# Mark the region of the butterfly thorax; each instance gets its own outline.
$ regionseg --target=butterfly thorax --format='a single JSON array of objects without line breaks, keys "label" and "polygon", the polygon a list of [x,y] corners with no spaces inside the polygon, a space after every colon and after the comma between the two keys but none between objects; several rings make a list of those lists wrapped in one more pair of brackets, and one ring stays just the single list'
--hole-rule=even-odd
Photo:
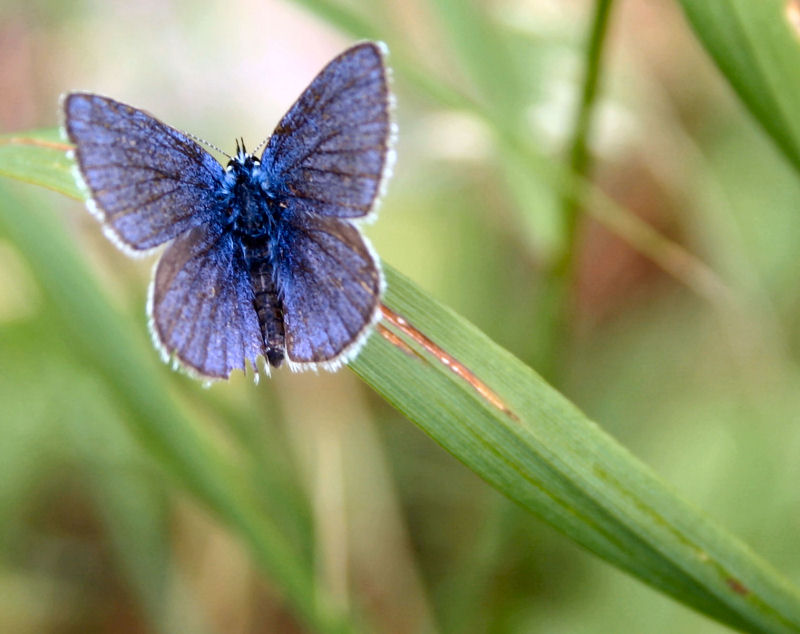
[{"label": "butterfly thorax", "polygon": [[231,228],[245,240],[258,240],[270,235],[275,225],[275,218],[272,210],[277,207],[270,189],[269,180],[258,159],[244,152],[240,152],[228,163],[218,195],[226,222]]}]

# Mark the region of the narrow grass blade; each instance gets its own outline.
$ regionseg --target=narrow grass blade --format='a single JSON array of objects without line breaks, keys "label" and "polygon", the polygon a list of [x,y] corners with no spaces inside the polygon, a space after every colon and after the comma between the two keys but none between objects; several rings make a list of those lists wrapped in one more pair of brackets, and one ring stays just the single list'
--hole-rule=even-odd
[{"label": "narrow grass blade", "polygon": [[39,185],[75,198],[80,198],[71,171],[72,162],[67,157],[66,152],[70,147],[61,139],[56,129],[46,129],[18,135],[0,135],[0,175],[9,177],[33,184]]},{"label": "narrow grass blade", "polygon": [[450,358],[426,348],[396,329],[373,337],[352,367],[362,378],[442,446],[504,494],[596,554],[665,593],[710,616],[741,630],[764,632],[800,632],[800,592],[738,541],[680,498],[645,467],[535,373],[456,314],[437,303],[389,267],[387,305],[474,374],[489,394],[480,390],[473,379],[466,380]]},{"label": "narrow grass blade", "polygon": [[690,24],[698,38],[743,102],[759,123],[768,133],[793,165],[800,170],[800,82],[797,77],[800,66],[800,35],[790,19],[790,9],[793,3],[786,0],[710,0],[702,2],[691,0],[679,0]]}]

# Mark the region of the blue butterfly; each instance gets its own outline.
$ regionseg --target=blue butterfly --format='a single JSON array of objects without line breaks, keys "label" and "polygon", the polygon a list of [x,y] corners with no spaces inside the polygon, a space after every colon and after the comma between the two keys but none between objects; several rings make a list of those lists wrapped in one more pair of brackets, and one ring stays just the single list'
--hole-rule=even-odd
[{"label": "blue butterfly", "polygon": [[170,357],[189,371],[206,378],[227,378],[234,369],[254,368],[260,355],[277,368],[285,359],[292,370],[335,369],[355,357],[380,315],[380,300],[385,285],[378,258],[353,222],[371,219],[391,171],[395,131],[391,118],[392,100],[383,44],[367,42],[350,48],[331,61],[309,85],[269,137],[260,158],[247,152],[241,142],[225,168],[195,142],[200,140],[164,124],[141,110],[95,94],[71,93],[64,98],[65,133],[75,147],[76,179],[86,191],[89,209],[101,220],[106,235],[127,253],[140,256],[171,240],[155,267],[147,304],[153,339],[167,361]]}]

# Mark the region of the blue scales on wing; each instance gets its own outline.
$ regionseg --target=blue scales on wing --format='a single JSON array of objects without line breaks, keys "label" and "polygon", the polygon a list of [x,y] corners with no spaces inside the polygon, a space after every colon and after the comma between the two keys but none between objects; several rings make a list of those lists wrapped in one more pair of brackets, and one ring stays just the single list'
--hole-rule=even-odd
[{"label": "blue scales on wing", "polygon": [[214,208],[214,195],[224,174],[221,165],[190,138],[142,111],[102,96],[83,93],[71,93],[65,99],[65,126],[68,137],[75,145],[75,157],[83,180],[105,227],[122,246],[134,251],[148,250],[208,220]]},{"label": "blue scales on wing", "polygon": [[280,122],[264,150],[261,161],[264,168],[294,207],[319,215],[361,219],[373,210],[392,161],[391,145],[392,141],[391,102],[383,50],[379,44],[364,43],[348,49],[328,64],[311,83]]},{"label": "blue scales on wing", "polygon": [[358,351],[364,331],[378,318],[378,305],[382,282],[380,271],[372,254],[357,229],[347,222],[325,217],[305,216],[286,223],[280,228],[278,239],[277,276],[284,308],[285,340],[287,356],[290,362],[320,364],[327,368],[345,361]]},{"label": "blue scales on wing", "polygon": [[175,355],[186,366],[205,377],[226,378],[233,369],[244,369],[247,360],[255,367],[257,357],[265,352],[257,314],[253,306],[253,292],[248,271],[243,262],[241,252],[232,235],[215,222],[194,228],[178,238],[168,247],[157,264],[151,289],[150,306],[153,332],[166,351]]}]

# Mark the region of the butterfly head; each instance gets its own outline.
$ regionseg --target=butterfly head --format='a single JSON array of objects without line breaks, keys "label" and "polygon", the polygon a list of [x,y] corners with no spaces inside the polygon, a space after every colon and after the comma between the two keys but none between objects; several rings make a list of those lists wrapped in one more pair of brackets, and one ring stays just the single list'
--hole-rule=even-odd
[{"label": "butterfly head", "polygon": [[263,185],[264,175],[261,169],[261,164],[258,158],[246,150],[243,139],[236,142],[236,151],[235,155],[231,157],[226,167],[224,179],[223,188],[228,191],[232,190],[237,183],[244,183],[258,185]]},{"label": "butterfly head", "polygon": [[236,139],[236,151],[233,157],[231,157],[227,166],[227,170],[235,169],[237,166],[242,167],[250,170],[258,161],[255,156],[247,152],[243,139]]}]

